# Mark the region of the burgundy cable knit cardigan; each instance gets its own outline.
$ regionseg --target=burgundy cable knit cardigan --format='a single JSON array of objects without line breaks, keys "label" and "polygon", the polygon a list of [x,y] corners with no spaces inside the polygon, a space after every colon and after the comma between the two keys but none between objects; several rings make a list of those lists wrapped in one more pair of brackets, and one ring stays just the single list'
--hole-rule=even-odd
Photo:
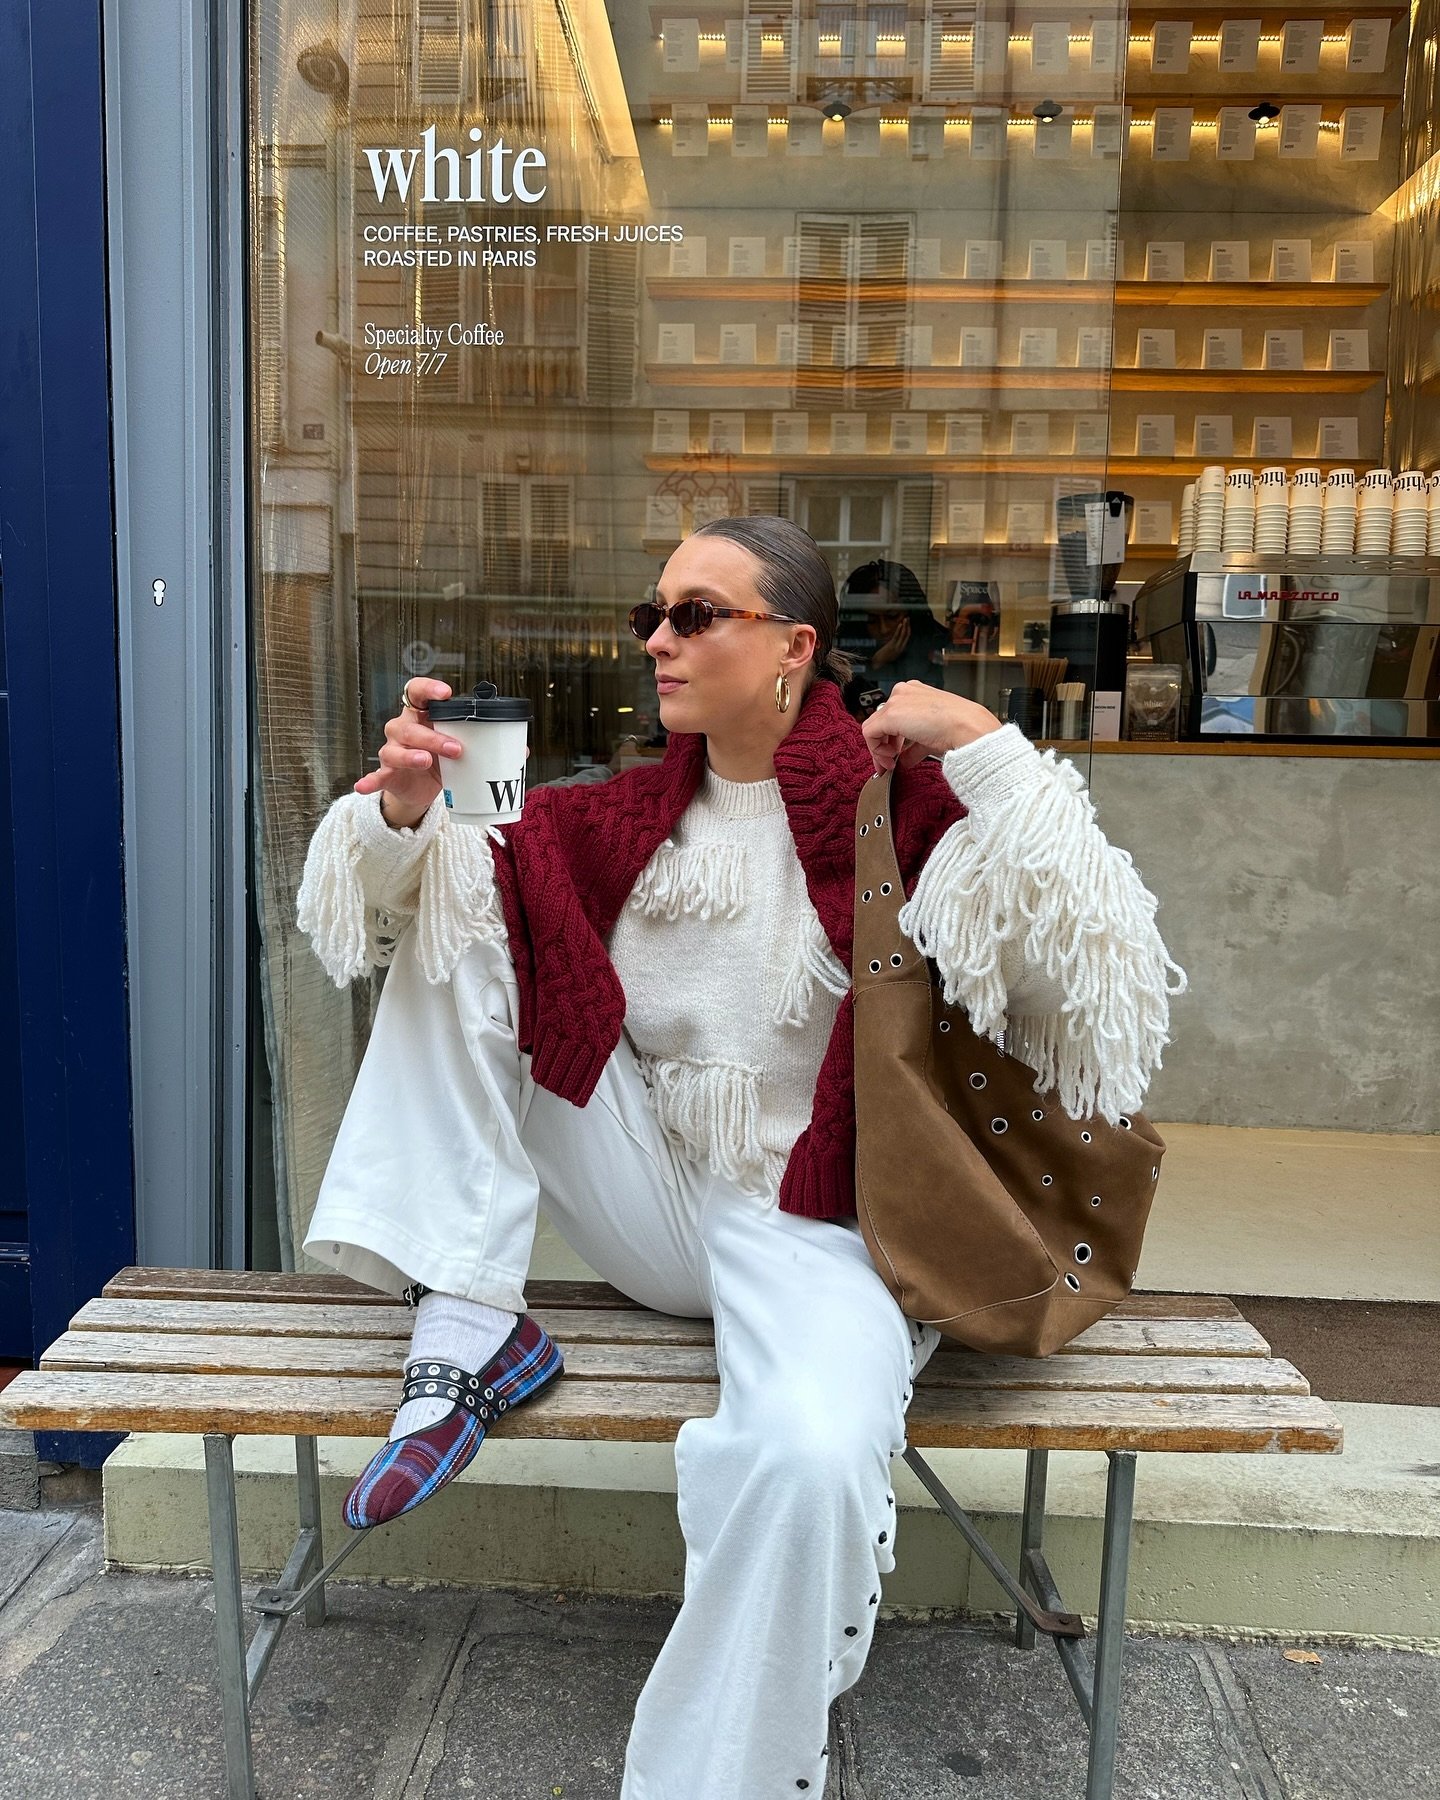
[{"label": "burgundy cable knit cardigan", "polygon": [[[536,1083],[579,1106],[586,1105],[621,1035],[627,1000],[604,944],[642,871],[678,823],[706,772],[706,746],[703,734],[673,733],[662,761],[633,768],[605,783],[537,787],[526,796],[522,818],[493,840],[494,864],[520,995],[519,1045],[532,1056],[531,1073]],[[833,950],[848,971],[852,962],[855,816],[859,793],[875,766],[857,721],[846,711],[838,686],[824,679],[812,683],[793,727],[774,755],[775,770],[809,895]],[[793,1147],[780,1188],[781,1210],[810,1217],[840,1217],[854,1214],[853,990],[844,996],[818,1076],[810,1123]],[[891,794],[897,851],[907,898],[936,842],[965,812],[933,758],[896,773]]]}]

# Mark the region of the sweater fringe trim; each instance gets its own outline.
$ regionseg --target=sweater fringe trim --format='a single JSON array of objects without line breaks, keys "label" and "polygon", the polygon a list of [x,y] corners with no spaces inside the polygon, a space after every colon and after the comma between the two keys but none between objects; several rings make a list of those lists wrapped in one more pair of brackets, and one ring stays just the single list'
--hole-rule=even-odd
[{"label": "sweater fringe trim", "polygon": [[777,1190],[788,1156],[764,1150],[759,1140],[761,1069],[745,1064],[701,1062],[687,1058],[664,1058],[641,1053],[637,1057],[648,1088],[649,1102],[666,1137],[691,1160],[708,1164],[716,1173],[744,1187],[772,1184]]},{"label": "sweater fringe trim", "polygon": [[403,893],[383,908],[368,900],[362,875],[367,849],[358,809],[341,801],[331,806],[312,837],[297,898],[296,920],[335,985],[342,988],[357,978],[392,961],[400,934],[413,919],[417,921],[417,952],[427,980],[433,985],[449,979],[464,952],[473,942],[506,942],[504,919],[496,884],[488,830],[453,826],[443,819],[420,860],[417,892]]},{"label": "sweater fringe trim", "polygon": [[694,915],[704,922],[716,917],[731,919],[737,916],[744,902],[745,851],[743,844],[708,841],[679,845],[670,839],[662,843],[643,871],[629,897],[628,906],[645,917],[662,917],[672,922],[683,915]]},{"label": "sweater fringe trim", "polygon": [[503,842],[496,827],[457,826],[447,821],[437,833],[422,864],[417,924],[417,952],[424,974],[433,986],[449,980],[466,951],[475,943],[508,943],[505,921],[495,877],[490,835]]},{"label": "sweater fringe trim", "polygon": [[329,808],[309,843],[296,905],[296,925],[309,938],[317,957],[336,986],[342,988],[372,968],[390,963],[400,928],[394,912],[382,913],[366,904],[360,873],[363,847],[356,809],[337,803]]},{"label": "sweater fringe trim", "polygon": [[801,921],[793,959],[785,977],[773,1018],[777,1025],[802,1027],[808,1022],[817,985],[837,998],[843,997],[850,987],[849,973],[834,952],[814,907],[807,902]]},{"label": "sweater fringe trim", "polygon": [[[992,827],[977,835],[969,817],[951,826],[930,857],[898,921],[922,952],[934,959],[943,979],[945,1000],[964,1007],[975,1030],[1037,1070],[1037,1091],[1054,1088],[1067,1115],[1078,1120],[1098,1111],[1111,1125],[1140,1108],[1152,1070],[1162,1067],[1161,1051],[1168,1042],[1169,998],[1187,991],[1189,979],[1167,952],[1153,921],[1159,901],[1143,884],[1129,854],[1103,838],[1079,771],[1066,762],[1046,764],[1049,777],[1006,806]],[[1067,995],[1059,1014],[1006,1017],[1006,989],[1001,973],[1001,947],[1019,942],[1025,962],[1042,967]]]}]

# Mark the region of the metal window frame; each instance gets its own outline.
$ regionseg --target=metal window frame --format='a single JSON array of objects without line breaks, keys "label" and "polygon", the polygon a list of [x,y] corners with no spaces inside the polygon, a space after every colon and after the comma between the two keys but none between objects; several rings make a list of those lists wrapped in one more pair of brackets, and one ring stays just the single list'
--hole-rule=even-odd
[{"label": "metal window frame", "polygon": [[244,0],[103,0],[119,667],[130,983],[137,1258],[147,1265],[245,1268],[248,1182],[246,941],[249,745],[246,538]]}]

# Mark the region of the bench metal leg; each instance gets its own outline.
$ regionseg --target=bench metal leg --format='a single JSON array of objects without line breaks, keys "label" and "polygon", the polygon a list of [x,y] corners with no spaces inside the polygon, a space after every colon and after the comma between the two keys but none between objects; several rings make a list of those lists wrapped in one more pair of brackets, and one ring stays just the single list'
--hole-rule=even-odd
[{"label": "bench metal leg", "polygon": [[1111,1451],[1109,1457],[1098,1616],[1094,1653],[1093,1693],[1086,1794],[1086,1800],[1111,1800],[1116,1752],[1136,1467],[1136,1454],[1132,1451]]},{"label": "bench metal leg", "polygon": [[[1020,1582],[1047,1605],[1051,1603],[1036,1590],[1029,1578],[1029,1556],[1042,1552],[1048,1468],[1048,1451],[1041,1449],[1030,1449],[1027,1454],[1024,1500],[1020,1525],[1019,1574]],[[1034,1647],[1036,1639],[1035,1626],[1025,1610],[1017,1607],[1015,1641],[1017,1647],[1027,1650]]]},{"label": "bench metal leg", "polygon": [[[313,1573],[322,1572],[324,1566],[317,1446],[316,1437],[296,1435],[295,1439],[298,1519],[302,1541],[307,1544],[298,1576],[299,1584],[306,1584]],[[326,1617],[326,1600],[323,1578],[304,1601],[304,1621],[308,1628],[324,1625]]]},{"label": "bench metal leg", "polygon": [[229,1435],[206,1433],[204,1443],[219,1673],[225,1751],[227,1800],[255,1800],[245,1636],[232,1445]]}]

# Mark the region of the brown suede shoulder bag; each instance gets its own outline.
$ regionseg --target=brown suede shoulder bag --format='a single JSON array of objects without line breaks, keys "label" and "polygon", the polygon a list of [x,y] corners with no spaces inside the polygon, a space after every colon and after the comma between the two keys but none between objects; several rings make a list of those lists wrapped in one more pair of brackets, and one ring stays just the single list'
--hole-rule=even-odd
[{"label": "brown suede shoulder bag", "polygon": [[938,971],[900,928],[897,916],[905,898],[891,831],[891,775],[885,772],[864,784],[858,806],[853,977],[857,1135],[856,1192],[859,1224],[877,1269],[905,1314],[978,1351],[1045,1356],[1064,1345],[1121,1301],[1131,1289],[1165,1144],[1141,1111],[1110,1125],[1101,1117],[1073,1121],[1054,1094],[1038,1094],[1035,1071],[974,1031],[963,1008],[946,1005]]}]

